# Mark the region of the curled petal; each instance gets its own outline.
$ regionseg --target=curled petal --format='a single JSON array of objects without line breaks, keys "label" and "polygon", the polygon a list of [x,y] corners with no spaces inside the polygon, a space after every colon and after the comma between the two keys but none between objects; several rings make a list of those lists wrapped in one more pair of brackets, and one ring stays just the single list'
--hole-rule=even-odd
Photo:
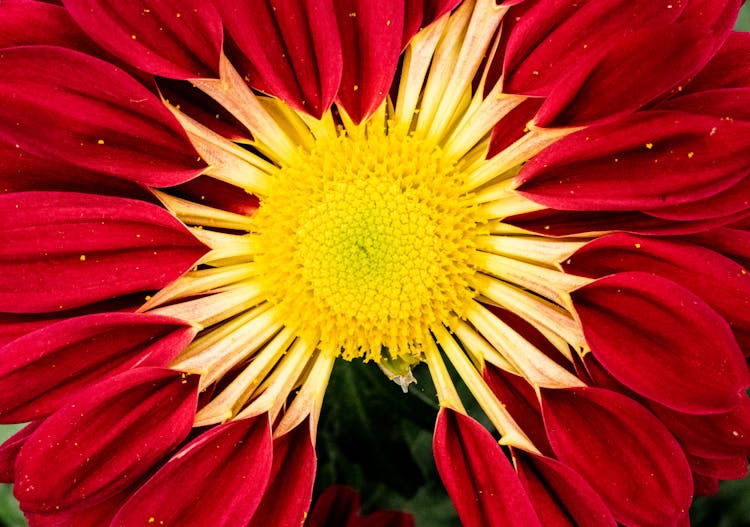
[{"label": "curled petal", "polygon": [[134,79],[115,66],[81,53],[63,48],[43,46],[29,46],[2,50],[0,61],[0,138],[36,155],[151,186],[171,186],[188,180],[199,174],[206,166],[200,159],[176,119],[157,97]]},{"label": "curled petal", "polygon": [[604,277],[573,292],[572,297],[587,341],[595,357],[619,381],[636,392],[673,409],[689,413],[716,413],[730,410],[741,402],[741,393],[750,383],[750,377],[743,357],[726,321],[697,296],[672,281],[645,272],[627,272]]},{"label": "curled petal", "polygon": [[218,76],[219,57],[223,38],[221,21],[212,3],[198,0],[132,0],[125,2],[109,2],[98,0],[65,0],[64,5],[75,20],[95,41],[114,55],[149,73],[166,77],[182,79]]},{"label": "curled petal", "polygon": [[660,527],[676,524],[688,509],[692,498],[692,484],[688,464],[678,444],[656,417],[631,399],[611,391],[595,388],[575,388],[560,390],[542,389],[542,408],[551,444],[559,460],[574,469],[597,491],[618,522],[641,527]]},{"label": "curled petal", "polygon": [[46,416],[64,405],[71,396],[102,379],[133,367],[152,366],[166,366],[192,339],[196,330],[182,321],[165,317],[124,313],[104,313],[73,318],[56,323],[23,336],[0,349],[0,422],[22,422]]},{"label": "curled petal", "polygon": [[534,119],[535,124],[542,127],[571,126],[580,126],[611,119],[618,115],[633,112],[666,93],[699,71],[711,56],[715,38],[708,29],[685,24],[651,24],[630,33],[610,47],[600,51],[596,50],[560,80],[547,98]]},{"label": "curled petal", "polygon": [[13,313],[58,311],[141,291],[161,288],[189,269],[208,250],[188,230],[165,210],[152,204],[121,198],[71,193],[43,192],[25,192],[0,195],[0,218],[6,227],[0,236],[0,310]]},{"label": "curled petal", "polygon": [[739,120],[750,122],[750,87],[731,87],[697,92],[670,99],[659,104],[658,109],[681,111],[710,116],[730,121]]},{"label": "curled petal", "polygon": [[519,452],[515,453],[519,476],[531,499],[538,516],[545,527],[615,527],[615,520],[600,497],[582,477],[569,467],[552,458]]},{"label": "curled petal", "polygon": [[303,522],[310,505],[316,468],[316,459],[309,421],[305,420],[290,432],[274,440],[273,445],[273,464],[268,486],[256,511],[247,527],[264,527],[272,525],[276,527],[299,527]]},{"label": "curled petal", "polygon": [[248,62],[248,80],[253,87],[277,97],[297,109],[319,117],[329,108],[339,88],[343,65],[341,42],[334,9],[334,0],[267,0],[259,2],[249,2],[237,0],[218,0],[216,3],[228,31]]},{"label": "curled petal", "polygon": [[84,390],[67,405],[45,420],[27,440],[20,452],[16,465],[15,494],[25,512],[50,512],[67,509],[83,508],[114,495],[151,470],[154,464],[176,447],[187,435],[191,428],[197,404],[198,377],[162,368],[137,368],[123,373]]},{"label": "curled petal", "polygon": [[14,480],[15,468],[15,461],[22,447],[28,438],[38,427],[42,422],[42,420],[29,423],[5,441],[0,447],[0,482],[5,483],[12,483]]},{"label": "curled petal", "polygon": [[679,112],[643,112],[617,121],[573,134],[552,145],[524,166],[516,181],[518,190],[530,199],[550,207],[568,210],[646,210],[687,203],[715,195],[740,181],[750,168],[750,159],[740,153],[750,149],[750,123]]},{"label": "curled petal", "polygon": [[215,427],[199,436],[175,455],[125,503],[111,523],[111,527],[131,527],[137,525],[178,525],[182,527],[233,527],[247,525],[259,504],[267,486],[272,466],[272,441],[267,414],[256,417],[229,422]]},{"label": "curled petal", "polygon": [[693,472],[710,477],[715,477],[724,480],[741,479],[748,475],[748,461],[746,456],[738,456],[731,458],[718,459],[708,458],[701,458],[694,456],[688,455],[687,459]]},{"label": "curled petal", "polygon": [[401,52],[405,13],[404,0],[386,0],[378,2],[367,0],[338,0],[334,3],[340,32],[343,52],[343,73],[336,101],[343,107],[354,122],[358,123],[373,113],[384,100],[393,81]]},{"label": "curled petal", "polygon": [[434,436],[433,448],[437,469],[465,527],[522,527],[541,526],[526,492],[521,485],[517,475],[497,443],[487,431],[473,419],[444,407],[439,413]]}]

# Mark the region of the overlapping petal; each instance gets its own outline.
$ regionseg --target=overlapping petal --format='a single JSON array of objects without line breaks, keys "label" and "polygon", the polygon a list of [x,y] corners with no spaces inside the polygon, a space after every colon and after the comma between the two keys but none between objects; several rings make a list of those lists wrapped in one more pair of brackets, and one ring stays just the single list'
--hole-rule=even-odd
[{"label": "overlapping petal", "polygon": [[190,431],[197,403],[198,377],[163,368],[136,368],[102,382],[81,392],[64,407],[45,420],[26,441],[20,452],[16,465],[15,494],[25,511],[44,513],[76,508],[86,508],[117,493],[151,470],[153,465],[178,445]]},{"label": "overlapping petal", "polygon": [[106,313],[78,317],[61,321],[28,334],[0,348],[0,422],[24,422],[46,416],[64,405],[71,396],[107,377],[133,367],[151,366],[164,367],[187,345],[196,333],[196,329],[179,320],[158,316],[123,313]]},{"label": "overlapping petal", "polygon": [[134,0],[126,2],[109,2],[97,0],[65,0],[64,4],[66,9],[84,31],[94,40],[112,54],[149,73],[166,77],[184,79],[204,77],[217,77],[223,36],[221,20],[212,3],[198,0]]},{"label": "overlapping petal", "polygon": [[72,193],[37,192],[0,195],[0,218],[6,227],[3,231],[0,249],[0,310],[13,313],[59,311],[131,293],[163,287],[191,267],[207,250],[187,229],[164,209],[144,202],[122,198]]},{"label": "overlapping petal", "polygon": [[22,447],[28,438],[42,422],[41,420],[29,423],[13,435],[0,445],[0,482],[5,483],[11,483],[14,481],[15,467],[15,461]]},{"label": "overlapping petal", "polygon": [[519,476],[533,503],[538,516],[545,527],[615,527],[615,521],[602,500],[592,487],[571,468],[552,458],[516,451],[515,455]]},{"label": "overlapping petal", "polygon": [[111,523],[111,527],[130,527],[136,525],[178,525],[186,527],[232,527],[248,524],[259,504],[267,486],[272,468],[272,438],[267,414],[229,422],[205,431],[176,454],[125,503]]},{"label": "overlapping petal", "polygon": [[692,484],[689,468],[681,449],[672,436],[656,417],[630,398],[607,390],[596,388],[577,388],[562,390],[542,389],[542,408],[550,442],[559,460],[576,470],[599,494],[618,522],[636,527],[659,527],[679,525],[686,515],[692,496]]},{"label": "overlapping petal", "polygon": [[572,295],[588,343],[594,355],[615,378],[634,391],[676,410],[691,413],[716,413],[730,410],[740,403],[742,391],[750,384],[750,379],[744,359],[726,321],[697,296],[675,282],[644,272],[626,272],[607,276],[577,290]]},{"label": "overlapping petal", "polygon": [[435,431],[433,447],[437,467],[444,484],[455,505],[464,527],[480,527],[541,526],[527,494],[508,460],[488,431],[471,418],[444,407],[439,413]]},{"label": "overlapping petal", "polygon": [[247,527],[263,527],[271,525],[279,527],[298,527],[303,523],[311,503],[314,479],[317,464],[309,421],[305,420],[294,429],[273,441],[273,463],[268,486],[259,505]]},{"label": "overlapping petal", "polygon": [[189,180],[203,171],[206,165],[199,158],[176,119],[155,95],[116,66],[72,50],[47,46],[22,46],[3,50],[0,56],[0,68],[3,72],[0,82],[0,138],[30,153],[83,168],[153,186],[169,186]]},{"label": "overlapping petal", "polygon": [[218,0],[216,4],[229,33],[247,60],[246,66],[249,83],[255,88],[279,98],[291,106],[318,117],[329,108],[338,91],[342,74],[343,54],[333,0],[268,0],[257,2],[250,2],[235,0]]},{"label": "overlapping petal", "polygon": [[740,153],[750,149],[750,123],[679,112],[643,112],[611,123],[572,134],[545,150],[527,164],[517,178],[518,190],[531,199],[552,208],[571,210],[647,210],[688,203],[712,196],[733,186],[745,177],[750,168],[750,161]]}]

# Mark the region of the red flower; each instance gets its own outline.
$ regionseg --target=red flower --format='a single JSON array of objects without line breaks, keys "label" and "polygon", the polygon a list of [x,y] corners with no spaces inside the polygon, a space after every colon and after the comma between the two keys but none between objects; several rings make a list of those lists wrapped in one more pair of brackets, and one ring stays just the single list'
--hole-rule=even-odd
[{"label": "red flower", "polygon": [[[494,1],[142,0],[126,2],[5,0],[0,8],[0,249],[0,422],[31,422],[0,448],[0,476],[11,482],[31,525],[128,527],[140,525],[299,526],[311,502],[317,422],[331,369],[338,358],[371,360],[408,392],[413,367],[426,363],[441,406],[433,442],[438,470],[465,526],[685,526],[692,494],[713,492],[719,480],[743,477],[750,452],[750,379],[746,359],[750,349],[750,157],[750,38],[731,31],[741,0],[534,0]],[[466,414],[446,359],[479,404],[501,441]],[[356,497],[349,494],[346,526],[410,525],[407,516],[387,513],[356,519]]]}]

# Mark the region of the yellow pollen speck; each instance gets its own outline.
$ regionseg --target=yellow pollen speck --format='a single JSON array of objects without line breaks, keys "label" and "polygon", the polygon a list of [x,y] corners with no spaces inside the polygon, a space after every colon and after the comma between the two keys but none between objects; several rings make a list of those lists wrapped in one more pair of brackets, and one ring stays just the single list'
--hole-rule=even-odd
[{"label": "yellow pollen speck", "polygon": [[585,44],[584,42],[583,47],[585,49],[587,49],[588,48],[588,44]]},{"label": "yellow pollen speck", "polygon": [[647,149],[652,149],[654,145],[652,144],[654,143],[646,143],[646,145],[645,145]]},{"label": "yellow pollen speck", "polygon": [[151,295],[147,295],[144,297],[146,301],[147,301],[151,300],[152,296]]},{"label": "yellow pollen speck", "polygon": [[132,34],[131,37],[131,39],[136,40],[137,38],[135,34]]},{"label": "yellow pollen speck", "polygon": [[146,8],[144,8],[143,11],[145,13],[150,13],[151,11],[150,9]]},{"label": "yellow pollen speck", "polygon": [[348,15],[349,17],[354,18],[358,15],[357,14],[356,12],[350,12]]},{"label": "yellow pollen speck", "polygon": [[385,349],[389,358],[419,356],[422,344],[432,339],[430,328],[453,323],[465,313],[474,296],[473,283],[476,240],[486,229],[475,204],[463,193],[462,176],[433,143],[397,131],[384,132],[382,127],[372,126],[364,136],[319,139],[310,152],[302,149],[274,180],[254,219],[260,248],[255,260],[261,287],[282,318],[299,336],[319,341],[319,348],[337,351],[346,359],[380,360]]},{"label": "yellow pollen speck", "polygon": [[694,152],[689,152],[688,154],[688,158],[690,158],[690,159],[694,157]]},{"label": "yellow pollen speck", "polygon": [[392,23],[390,19],[386,21],[386,26],[391,26],[391,22]]},{"label": "yellow pollen speck", "polygon": [[96,142],[101,145],[105,144],[104,143],[104,140],[102,139],[100,139]]},{"label": "yellow pollen speck", "polygon": [[153,517],[149,517],[148,522],[149,523],[154,523],[155,521],[155,517],[151,516]]},{"label": "yellow pollen speck", "polygon": [[640,244],[642,243],[635,243],[634,246],[636,249],[640,249],[642,245]]},{"label": "yellow pollen speck", "polygon": [[179,18],[181,17],[181,13],[177,12],[179,13],[176,13],[176,17]]},{"label": "yellow pollen speck", "polygon": [[84,261],[86,260],[86,256],[83,254],[79,257],[80,261]]},{"label": "yellow pollen speck", "polygon": [[354,85],[353,87],[353,91],[358,91],[359,87],[358,85]]}]

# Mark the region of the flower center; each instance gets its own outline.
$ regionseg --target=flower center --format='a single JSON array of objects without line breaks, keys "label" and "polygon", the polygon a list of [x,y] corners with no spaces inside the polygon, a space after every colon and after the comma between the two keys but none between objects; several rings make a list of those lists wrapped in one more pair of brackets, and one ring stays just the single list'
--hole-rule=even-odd
[{"label": "flower center", "polygon": [[282,168],[254,218],[260,240],[256,264],[267,299],[277,306],[284,321],[299,334],[319,343],[322,350],[340,354],[347,359],[358,357],[374,360],[418,355],[432,328],[459,318],[475,294],[472,285],[476,239],[482,228],[476,209],[464,193],[460,169],[447,161],[438,147],[425,140],[371,125],[361,136],[342,135],[317,140],[311,150],[300,149],[292,162]]}]

